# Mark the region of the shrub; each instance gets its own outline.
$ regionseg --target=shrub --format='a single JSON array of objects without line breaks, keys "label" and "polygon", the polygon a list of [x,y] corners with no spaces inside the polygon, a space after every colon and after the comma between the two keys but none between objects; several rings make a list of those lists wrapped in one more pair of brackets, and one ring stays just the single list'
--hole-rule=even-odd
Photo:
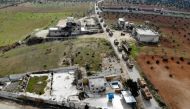
[{"label": "shrub", "polygon": [[184,61],[184,58],[182,57],[179,58],[181,59],[179,60]]},{"label": "shrub", "polygon": [[145,62],[148,64],[150,64],[150,61]]},{"label": "shrub", "polygon": [[171,74],[168,75],[170,76],[168,77],[173,78],[173,75]]},{"label": "shrub", "polygon": [[169,66],[165,66],[166,69],[169,69]]},{"label": "shrub", "polygon": [[175,43],[175,40],[174,40],[171,42]]},{"label": "shrub", "polygon": [[171,60],[174,60],[174,57],[171,57]]},{"label": "shrub", "polygon": [[152,66],[149,68],[152,70],[155,68]]},{"label": "shrub", "polygon": [[163,57],[162,61],[164,62],[168,62],[168,58],[167,57]]},{"label": "shrub", "polygon": [[47,68],[47,65],[43,65],[43,68]]},{"label": "shrub", "polygon": [[178,64],[180,64],[180,62],[178,61],[175,62]]},{"label": "shrub", "polygon": [[156,60],[156,64],[159,64],[160,63],[159,60]]}]

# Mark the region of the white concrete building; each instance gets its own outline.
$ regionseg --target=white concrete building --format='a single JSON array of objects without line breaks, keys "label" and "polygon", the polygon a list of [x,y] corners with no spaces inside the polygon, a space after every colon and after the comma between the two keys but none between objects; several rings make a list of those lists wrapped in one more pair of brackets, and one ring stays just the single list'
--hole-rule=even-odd
[{"label": "white concrete building", "polygon": [[104,77],[102,76],[100,77],[93,77],[89,78],[89,87],[91,92],[96,93],[102,92],[105,91],[107,84],[107,83]]},{"label": "white concrete building", "polygon": [[157,43],[159,40],[159,35],[160,37],[159,33],[154,31],[150,29],[140,28],[134,28],[132,33],[137,40],[141,42],[152,43]]}]

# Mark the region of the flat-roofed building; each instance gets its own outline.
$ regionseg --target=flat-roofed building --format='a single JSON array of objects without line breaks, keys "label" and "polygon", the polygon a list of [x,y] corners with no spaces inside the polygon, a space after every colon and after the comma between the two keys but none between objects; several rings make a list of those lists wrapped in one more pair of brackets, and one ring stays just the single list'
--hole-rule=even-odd
[{"label": "flat-roofed building", "polygon": [[105,78],[102,76],[97,76],[95,77],[90,77],[89,80],[89,87],[91,92],[96,93],[102,92],[106,90],[107,83]]},{"label": "flat-roofed building", "polygon": [[155,43],[159,42],[159,35],[160,37],[159,33],[154,31],[154,30],[143,28],[134,28],[132,33],[135,38],[139,41],[142,42],[151,43]]}]

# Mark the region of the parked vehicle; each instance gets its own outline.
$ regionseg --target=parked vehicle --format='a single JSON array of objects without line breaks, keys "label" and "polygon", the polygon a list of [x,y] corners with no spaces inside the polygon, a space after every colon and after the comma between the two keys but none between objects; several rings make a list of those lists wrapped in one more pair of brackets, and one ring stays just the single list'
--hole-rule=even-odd
[{"label": "parked vehicle", "polygon": [[125,36],[125,33],[121,32],[121,36]]},{"label": "parked vehicle", "polygon": [[127,61],[129,58],[127,54],[126,53],[122,53],[122,57],[124,61]]},{"label": "parked vehicle", "polygon": [[143,88],[147,86],[147,85],[144,79],[140,78],[142,79],[139,78],[138,77],[137,82],[141,89],[142,88]]},{"label": "parked vehicle", "polygon": [[106,28],[106,32],[110,32],[110,29],[108,28]]},{"label": "parked vehicle", "polygon": [[109,31],[109,36],[112,37],[113,36],[113,32]]},{"label": "parked vehicle", "polygon": [[129,68],[132,69],[134,65],[131,59],[128,59],[126,63]]},{"label": "parked vehicle", "polygon": [[119,52],[122,52],[123,49],[122,46],[118,46],[117,48]]},{"label": "parked vehicle", "polygon": [[129,44],[125,41],[123,41],[122,44],[123,49],[127,54],[131,54],[130,53],[132,49]]},{"label": "parked vehicle", "polygon": [[116,38],[114,41],[115,46],[116,45],[120,44],[119,43],[119,42]]},{"label": "parked vehicle", "polygon": [[152,99],[152,95],[147,87],[143,88],[141,88],[141,93],[146,100],[148,100]]}]

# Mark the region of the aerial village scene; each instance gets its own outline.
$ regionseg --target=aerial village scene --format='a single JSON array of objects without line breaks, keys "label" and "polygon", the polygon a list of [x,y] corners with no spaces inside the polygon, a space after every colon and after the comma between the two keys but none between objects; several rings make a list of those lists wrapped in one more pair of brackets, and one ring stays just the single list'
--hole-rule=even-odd
[{"label": "aerial village scene", "polygon": [[0,0],[0,109],[190,109],[190,0]]}]

